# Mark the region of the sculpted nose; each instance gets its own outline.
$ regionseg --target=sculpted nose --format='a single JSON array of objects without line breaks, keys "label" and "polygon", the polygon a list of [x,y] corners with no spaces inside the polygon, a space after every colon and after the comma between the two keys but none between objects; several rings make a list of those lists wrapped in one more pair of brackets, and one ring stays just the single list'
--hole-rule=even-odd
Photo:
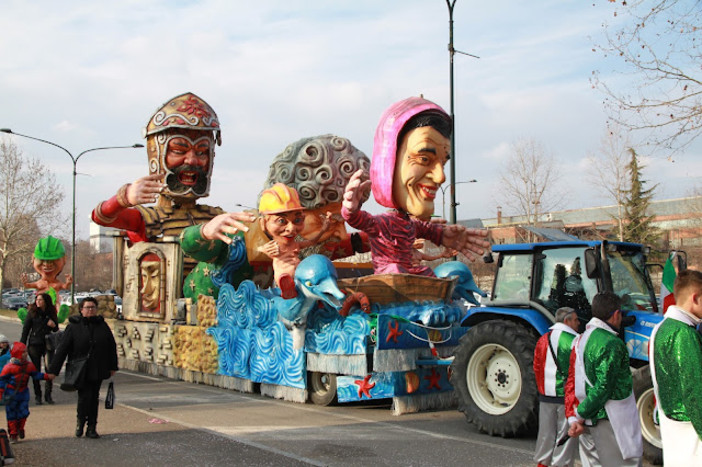
[{"label": "sculpted nose", "polygon": [[437,163],[431,172],[431,177],[434,182],[438,185],[440,185],[444,183],[446,179],[446,178],[443,165],[439,163]]}]

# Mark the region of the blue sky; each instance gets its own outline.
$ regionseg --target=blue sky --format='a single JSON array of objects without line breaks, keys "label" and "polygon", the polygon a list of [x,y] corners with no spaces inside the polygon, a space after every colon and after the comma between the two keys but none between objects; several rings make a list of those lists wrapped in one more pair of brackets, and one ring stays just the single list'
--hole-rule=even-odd
[{"label": "blue sky", "polygon": [[[303,137],[332,133],[347,137],[370,157],[374,130],[382,111],[393,102],[418,93],[449,109],[448,11],[444,0],[228,1],[86,1],[5,0],[0,23],[0,126],[58,143],[75,154],[92,147],[142,143],[141,130],[153,112],[171,97],[190,90],[207,100],[219,115],[223,130],[223,145],[217,149],[211,195],[205,202],[234,211],[236,203],[254,206],[270,161],[290,143]],[[454,47],[482,58],[455,55],[456,159],[457,181],[477,179],[478,183],[457,185],[458,218],[493,217],[500,202],[499,170],[516,138],[533,138],[542,142],[562,165],[563,209],[609,204],[585,178],[585,157],[597,150],[607,122],[601,95],[588,81],[594,69],[607,79],[613,66],[592,50],[594,41],[601,40],[603,22],[616,21],[609,1],[505,1],[479,2],[457,1],[454,14]],[[100,201],[114,194],[119,186],[147,173],[145,149],[88,153],[78,164],[77,214],[79,234],[86,236],[89,212]],[[702,173],[701,144],[695,144],[671,163],[662,155],[644,158],[646,180],[658,184],[657,199],[688,196]],[[72,166],[66,154],[49,146],[15,137],[24,152],[53,166],[66,193],[65,211],[69,214]],[[379,212],[378,205],[368,204],[369,211]],[[437,197],[437,212],[441,212],[441,196]],[[628,83],[617,77],[620,87]]]}]

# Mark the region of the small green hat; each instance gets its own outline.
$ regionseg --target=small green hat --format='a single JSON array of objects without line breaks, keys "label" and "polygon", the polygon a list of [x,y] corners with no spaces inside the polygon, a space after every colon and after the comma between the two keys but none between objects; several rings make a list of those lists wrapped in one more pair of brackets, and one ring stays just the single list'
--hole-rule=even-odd
[{"label": "small green hat", "polygon": [[37,244],[34,251],[34,258],[42,260],[57,260],[65,256],[65,249],[60,240],[49,235],[49,236],[40,239]]}]

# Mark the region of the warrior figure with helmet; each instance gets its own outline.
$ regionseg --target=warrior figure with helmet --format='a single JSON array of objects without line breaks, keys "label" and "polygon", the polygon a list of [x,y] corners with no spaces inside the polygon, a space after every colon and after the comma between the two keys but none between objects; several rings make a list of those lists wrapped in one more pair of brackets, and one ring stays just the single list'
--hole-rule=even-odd
[{"label": "warrior figure with helmet", "polygon": [[[151,241],[164,236],[178,236],[185,227],[204,223],[223,212],[221,208],[198,204],[197,199],[208,196],[215,153],[215,145],[221,145],[221,133],[219,121],[215,112],[204,100],[192,93],[185,93],[171,99],[153,114],[144,130],[147,143],[149,175],[121,187],[115,196],[98,204],[92,213],[92,220],[100,225],[126,230],[132,242]],[[239,221],[252,221],[254,216],[244,213],[228,213],[227,225],[235,231],[244,227]],[[195,266],[195,260],[185,258],[185,274]],[[156,202],[154,206],[143,205]]]}]

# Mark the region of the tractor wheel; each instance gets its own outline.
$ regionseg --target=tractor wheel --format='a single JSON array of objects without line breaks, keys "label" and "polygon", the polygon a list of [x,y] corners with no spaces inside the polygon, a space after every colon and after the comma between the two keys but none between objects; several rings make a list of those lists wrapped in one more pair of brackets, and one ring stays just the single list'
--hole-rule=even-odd
[{"label": "tractor wheel", "polygon": [[655,398],[649,365],[633,371],[633,389],[636,399],[636,403],[640,421],[643,439],[643,457],[653,465],[662,465],[662,444],[659,426],[654,421]]},{"label": "tractor wheel", "polygon": [[308,378],[309,385],[310,399],[315,405],[328,406],[334,404],[337,399],[337,382],[335,374],[316,372],[310,372]]},{"label": "tractor wheel", "polygon": [[484,322],[473,327],[462,337],[453,362],[451,381],[458,398],[459,410],[463,412],[468,422],[475,425],[480,431],[494,436],[513,437],[535,432],[538,425],[538,396],[535,378],[533,374],[533,356],[537,338],[532,331],[513,322],[500,320]]}]

